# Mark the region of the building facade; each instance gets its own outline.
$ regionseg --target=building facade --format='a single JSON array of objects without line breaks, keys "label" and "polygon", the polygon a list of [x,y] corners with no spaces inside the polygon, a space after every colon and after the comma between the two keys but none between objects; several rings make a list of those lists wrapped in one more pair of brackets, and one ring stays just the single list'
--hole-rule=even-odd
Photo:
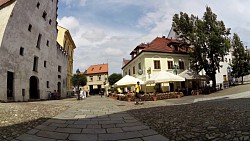
[{"label": "building facade", "polygon": [[57,26],[58,31],[57,40],[57,41],[63,48],[67,53],[68,57],[67,68],[67,82],[66,80],[67,91],[72,91],[72,84],[71,80],[73,75],[73,60],[74,50],[76,47],[74,42],[68,29],[65,28],[60,26]]},{"label": "building facade", "polygon": [[123,75],[130,75],[145,81],[149,80],[150,76],[151,76],[161,71],[161,70],[165,70],[174,74],[178,74],[189,68],[189,54],[186,52],[188,51],[185,45],[181,45],[180,43],[175,40],[169,39],[164,37],[164,36],[162,37],[158,37],[154,39],[151,43],[138,45],[130,54],[131,56],[131,60],[129,60],[123,59],[123,68],[122,66]]},{"label": "building facade", "polygon": [[47,99],[49,90],[51,92],[57,89],[59,93],[61,93],[62,97],[66,96],[66,87],[67,67],[63,64],[67,64],[68,58],[66,51],[56,42],[57,36],[57,7],[58,1],[56,0],[48,1],[34,0],[27,2],[27,0],[0,0],[0,15],[1,19],[0,28],[0,101],[27,101],[33,99]]},{"label": "building facade", "polygon": [[89,92],[89,94],[99,94],[99,93],[101,90],[101,88],[105,88],[105,86],[108,82],[108,64],[99,64],[97,65],[92,65],[87,69],[85,73],[87,78],[87,86],[86,86]]}]

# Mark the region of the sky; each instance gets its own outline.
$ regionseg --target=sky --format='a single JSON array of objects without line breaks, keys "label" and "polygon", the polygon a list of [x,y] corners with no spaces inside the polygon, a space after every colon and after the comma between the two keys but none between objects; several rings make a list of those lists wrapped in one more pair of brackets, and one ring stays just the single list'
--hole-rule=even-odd
[{"label": "sky", "polygon": [[191,15],[191,14],[202,17],[208,5],[217,16],[217,20],[222,20],[227,28],[231,28],[231,35],[237,33],[245,46],[250,46],[250,7],[250,0],[179,0],[59,0],[58,9],[58,24],[68,29],[76,45],[76,49],[74,51],[74,60],[73,71],[79,68],[81,71],[85,71],[91,65],[108,63],[109,67],[109,76],[113,73],[122,73],[121,67],[123,58],[130,59],[130,53],[138,44],[150,42],[157,37],[167,36],[171,27],[173,14],[179,14],[181,11]]}]

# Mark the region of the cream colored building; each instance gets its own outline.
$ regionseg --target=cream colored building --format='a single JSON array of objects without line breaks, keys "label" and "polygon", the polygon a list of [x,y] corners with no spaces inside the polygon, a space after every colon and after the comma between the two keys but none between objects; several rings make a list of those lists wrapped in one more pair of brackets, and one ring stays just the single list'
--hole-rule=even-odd
[{"label": "cream colored building", "polygon": [[85,73],[87,77],[87,85],[84,87],[88,87],[87,88],[90,94],[99,94],[99,93],[101,89],[101,88],[105,88],[105,84],[109,83],[108,82],[108,64],[99,64],[97,65],[92,65],[87,69]]},{"label": "cream colored building", "polygon": [[57,6],[58,2],[57,0],[47,1],[43,1],[31,0],[27,2],[27,0],[0,0],[0,67],[0,101],[27,101],[33,99],[48,99],[48,91],[52,92],[56,90],[60,92],[62,97],[66,96],[66,85],[67,68],[63,65],[67,63],[68,57],[65,50],[56,42],[57,34]]},{"label": "cream colored building", "polygon": [[68,57],[67,68],[67,79],[66,83],[67,87],[67,91],[71,91],[72,89],[72,84],[71,80],[73,75],[73,60],[74,50],[76,47],[74,42],[68,29],[65,28],[60,26],[57,26],[58,31],[57,40],[57,41],[63,48],[67,53]]},{"label": "cream colored building", "polygon": [[[178,41],[169,39],[164,37],[158,37],[154,39],[151,43],[138,45],[130,54],[131,56],[131,60],[123,60],[123,68],[122,66],[123,75],[130,75],[140,79],[144,81],[147,81],[150,77],[151,76],[161,71],[161,70],[165,70],[174,74],[178,74],[182,72],[189,67],[189,55],[187,52],[187,48],[186,46],[182,46]],[[176,89],[174,88],[180,87],[181,84],[179,84],[174,86],[170,89]],[[165,84],[164,86],[169,86],[169,84]],[[151,90],[148,91],[152,91],[152,88]],[[170,88],[165,88],[168,89]]]}]

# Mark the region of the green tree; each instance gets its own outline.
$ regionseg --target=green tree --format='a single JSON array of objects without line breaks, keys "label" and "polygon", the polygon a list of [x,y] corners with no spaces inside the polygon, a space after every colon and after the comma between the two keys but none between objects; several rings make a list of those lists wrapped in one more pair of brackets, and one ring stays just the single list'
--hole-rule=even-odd
[{"label": "green tree", "polygon": [[230,33],[230,29],[227,29],[222,21],[217,21],[217,15],[213,13],[210,7],[206,7],[206,11],[204,14],[202,19],[200,19],[196,16],[192,15],[190,17],[187,13],[180,12],[180,14],[175,14],[173,17],[173,21],[172,25],[174,30],[183,42],[186,42],[190,44],[192,48],[190,54],[190,61],[191,68],[196,72],[200,72],[203,68],[206,73],[211,79],[213,83],[212,85],[215,89],[216,85],[216,80],[215,76],[217,70],[220,71],[220,63],[225,55],[227,54],[230,47],[230,39],[229,37]]},{"label": "green tree", "polygon": [[232,61],[232,74],[236,77],[241,77],[242,79],[241,83],[243,84],[243,78],[244,76],[249,74],[250,66],[249,62],[250,60],[249,56],[249,52],[245,50],[243,43],[241,41],[239,36],[235,33],[234,33],[232,41],[233,50],[233,54],[232,54],[234,57]]},{"label": "green tree", "polygon": [[83,74],[81,74],[77,75],[79,74],[74,74],[71,80],[74,87],[75,86],[79,86],[77,85],[81,86],[85,86],[87,83],[87,79],[85,75]]},{"label": "green tree", "polygon": [[122,78],[122,74],[113,73],[113,74],[108,77],[109,84],[112,85],[113,85]]}]

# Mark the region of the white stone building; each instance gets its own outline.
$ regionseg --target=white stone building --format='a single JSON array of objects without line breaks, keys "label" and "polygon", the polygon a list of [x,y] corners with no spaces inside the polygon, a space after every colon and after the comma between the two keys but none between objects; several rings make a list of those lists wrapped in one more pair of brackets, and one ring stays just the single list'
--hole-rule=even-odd
[{"label": "white stone building", "polygon": [[57,90],[61,93],[62,97],[66,96],[67,57],[67,53],[56,43],[57,35],[57,8],[58,0],[0,0],[0,15],[1,19],[0,24],[0,101],[27,101],[31,99],[48,99],[48,91],[52,91]]}]

